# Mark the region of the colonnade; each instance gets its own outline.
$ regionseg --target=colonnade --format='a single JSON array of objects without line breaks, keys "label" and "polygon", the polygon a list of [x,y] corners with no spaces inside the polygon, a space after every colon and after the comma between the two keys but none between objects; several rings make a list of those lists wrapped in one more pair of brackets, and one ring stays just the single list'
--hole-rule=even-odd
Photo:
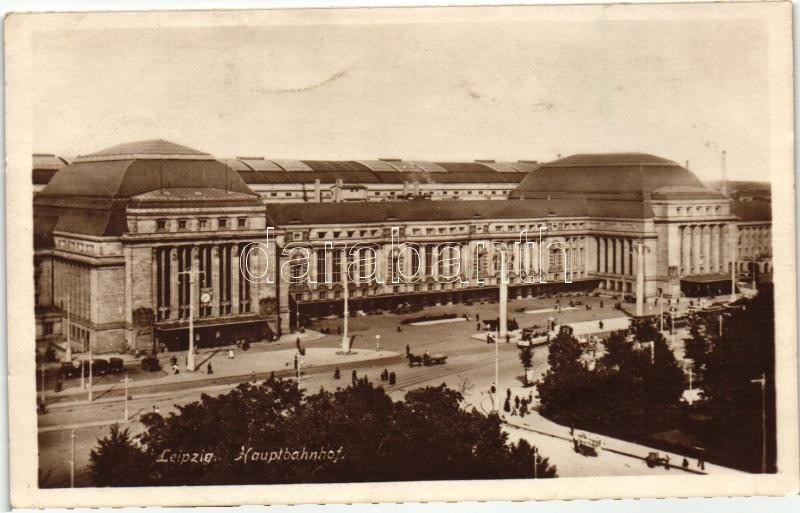
[{"label": "colonnade", "polygon": [[[247,244],[231,244],[166,246],[153,248],[152,269],[153,290],[157,321],[185,319],[189,317],[190,294],[189,269],[194,271],[194,297],[195,317],[213,317],[246,313],[250,312],[254,309],[253,298],[258,297],[256,291],[258,284],[244,278],[240,269],[240,252],[247,249]],[[253,271],[264,256],[261,251],[253,251],[248,253],[250,266]],[[212,300],[207,304],[201,304],[199,300],[201,292],[209,292]],[[255,276],[260,273],[252,272]]]},{"label": "colonnade", "polygon": [[730,259],[730,253],[728,232],[729,228],[724,224],[692,224],[678,226],[678,237],[680,261],[680,272],[682,276],[688,275],[724,272],[728,270],[727,263]]}]

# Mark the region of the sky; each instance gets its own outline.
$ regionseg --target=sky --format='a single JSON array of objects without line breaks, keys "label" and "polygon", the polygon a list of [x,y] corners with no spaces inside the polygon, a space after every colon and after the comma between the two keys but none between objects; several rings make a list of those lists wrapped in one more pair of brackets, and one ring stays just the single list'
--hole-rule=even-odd
[{"label": "sky", "polygon": [[732,179],[763,179],[769,171],[769,121],[768,32],[762,23],[728,19],[551,21],[525,16],[516,21],[487,18],[455,23],[427,23],[422,16],[414,22],[303,24],[199,27],[51,30],[34,33],[33,44],[34,151],[71,156],[89,153],[124,142],[163,138],[222,157],[246,156],[309,159],[532,160],[546,161],[577,153],[640,152],[658,155],[688,165],[703,180],[719,179],[722,149],[727,151],[728,176]]}]

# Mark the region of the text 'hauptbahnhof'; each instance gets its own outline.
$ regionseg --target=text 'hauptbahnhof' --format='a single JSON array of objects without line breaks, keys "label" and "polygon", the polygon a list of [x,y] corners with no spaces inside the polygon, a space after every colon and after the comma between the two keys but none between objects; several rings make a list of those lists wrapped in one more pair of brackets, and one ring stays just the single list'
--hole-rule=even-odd
[{"label": "text 'hauptbahnhof'", "polygon": [[[645,299],[707,296],[730,292],[733,273],[771,273],[771,204],[768,184],[719,181],[719,187],[705,186],[687,167],[656,156],[634,153],[572,155],[552,162],[518,161],[433,162],[392,159],[349,161],[272,160],[256,157],[221,159],[165,140],[128,143],[72,159],[43,154],[34,154],[34,248],[37,342],[63,343],[65,320],[69,315],[70,339],[77,348],[91,344],[96,352],[146,350],[163,343],[172,349],[188,347],[188,315],[192,306],[196,343],[205,347],[241,339],[260,340],[297,328],[304,318],[342,313],[344,287],[348,286],[349,310],[388,310],[405,303],[421,305],[451,304],[497,297],[500,260],[490,246],[483,250],[477,241],[514,243],[525,230],[536,240],[543,226],[544,244],[560,243],[542,252],[512,252],[507,259],[510,298],[598,290],[618,297],[634,293],[637,267],[642,258]],[[280,280],[281,265],[298,256],[282,249],[299,241],[312,248],[307,270],[314,280]],[[246,264],[254,276],[273,272],[272,281],[242,279],[239,256],[248,243],[267,243],[267,227],[274,227],[270,252],[252,251]],[[385,277],[391,268],[402,269],[409,280],[357,283],[342,279],[354,258],[364,274]],[[323,250],[326,241],[373,249],[366,260],[348,252]],[[456,253],[464,278],[450,284],[436,278],[450,273]],[[417,251],[400,254],[390,241],[392,227],[399,229],[399,238]],[[523,274],[541,273],[547,283],[526,283]],[[482,284],[466,270],[481,269]],[[565,272],[563,252],[569,264]]]}]

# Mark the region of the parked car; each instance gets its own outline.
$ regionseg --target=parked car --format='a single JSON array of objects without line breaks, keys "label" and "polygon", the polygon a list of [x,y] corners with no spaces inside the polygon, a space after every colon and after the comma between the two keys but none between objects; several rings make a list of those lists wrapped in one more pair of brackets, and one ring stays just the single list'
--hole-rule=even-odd
[{"label": "parked car", "polygon": [[124,371],[124,363],[123,358],[113,357],[109,359],[108,372],[113,373],[120,373]]},{"label": "parked car", "polygon": [[91,366],[92,374],[95,376],[107,374],[109,371],[109,361],[104,359],[93,359],[91,362]]},{"label": "parked car", "polygon": [[61,362],[61,372],[64,379],[76,377],[80,375],[80,366],[76,366],[73,362]]}]

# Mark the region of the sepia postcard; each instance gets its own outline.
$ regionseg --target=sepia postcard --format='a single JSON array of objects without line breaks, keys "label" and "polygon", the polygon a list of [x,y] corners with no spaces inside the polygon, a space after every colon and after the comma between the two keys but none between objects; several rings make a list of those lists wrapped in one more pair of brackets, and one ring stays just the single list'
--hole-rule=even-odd
[{"label": "sepia postcard", "polygon": [[792,5],[787,2],[50,13],[12,13],[5,22],[8,336],[11,506],[18,507],[160,506],[787,495],[800,489],[798,447],[792,28]]}]

